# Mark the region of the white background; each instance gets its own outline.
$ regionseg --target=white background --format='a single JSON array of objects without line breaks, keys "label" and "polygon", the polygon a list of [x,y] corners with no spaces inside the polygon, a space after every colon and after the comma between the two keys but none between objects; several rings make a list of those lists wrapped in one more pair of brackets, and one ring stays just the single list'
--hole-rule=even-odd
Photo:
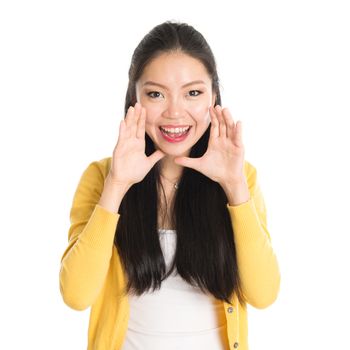
[{"label": "white background", "polygon": [[79,312],[67,307],[60,296],[58,280],[61,256],[66,247],[71,201],[80,176],[89,163],[111,155],[117,139],[119,122],[122,117],[129,64],[134,49],[144,35],[156,25],[170,19],[190,23],[205,36],[216,57],[222,89],[223,106],[229,108],[236,119],[242,120],[246,159],[256,167],[267,206],[268,223],[273,245],[279,259],[282,281],[278,300],[267,309],[259,310],[249,307],[249,338],[251,350],[310,349],[349,349],[349,240],[349,155],[350,85],[349,52],[350,14],[345,1],[314,1],[308,0],[280,1],[157,1],[34,1],[2,1],[0,7],[0,76],[1,228],[1,349],[86,349],[89,309]]}]

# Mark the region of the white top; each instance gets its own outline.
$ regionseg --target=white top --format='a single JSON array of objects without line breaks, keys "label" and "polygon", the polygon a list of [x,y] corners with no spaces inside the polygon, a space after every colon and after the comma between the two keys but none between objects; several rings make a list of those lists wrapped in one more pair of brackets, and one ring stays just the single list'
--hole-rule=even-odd
[{"label": "white top", "polygon": [[[178,275],[175,267],[174,271],[167,279],[162,282],[161,289],[154,292],[146,293],[139,297],[134,295],[128,295],[130,307],[130,314],[126,336],[121,350],[185,350],[189,349],[214,350],[225,350],[229,349],[226,330],[226,320],[222,303],[210,294],[205,294],[198,288],[191,286]],[[160,229],[159,234],[160,243],[168,270],[174,256],[176,244],[176,231]]]}]

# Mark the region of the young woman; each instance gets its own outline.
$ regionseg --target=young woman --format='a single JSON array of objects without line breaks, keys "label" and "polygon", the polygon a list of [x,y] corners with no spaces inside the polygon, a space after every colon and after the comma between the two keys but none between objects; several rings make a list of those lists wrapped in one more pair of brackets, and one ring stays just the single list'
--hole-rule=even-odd
[{"label": "young woman", "polygon": [[88,349],[106,350],[223,349],[248,350],[247,315],[247,303],[257,308],[265,308],[274,302],[278,294],[280,281],[279,268],[266,225],[266,211],[255,167],[245,160],[241,121],[235,122],[227,108],[222,109],[216,63],[210,47],[202,35],[191,26],[181,23],[166,22],[155,27],[142,40],[134,52],[129,72],[129,82],[125,103],[125,118],[120,123],[118,140],[111,157],[92,162],[83,173],[74,196],[70,217],[69,244],[62,257],[60,275],[60,290],[66,304],[77,311],[91,307],[88,335]]}]

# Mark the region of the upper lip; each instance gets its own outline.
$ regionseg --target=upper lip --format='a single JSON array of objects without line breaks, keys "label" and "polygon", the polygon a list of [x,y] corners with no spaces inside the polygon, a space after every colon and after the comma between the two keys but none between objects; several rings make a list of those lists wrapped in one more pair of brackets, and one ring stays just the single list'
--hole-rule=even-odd
[{"label": "upper lip", "polygon": [[162,125],[159,127],[168,128],[182,128],[189,127],[192,125]]}]

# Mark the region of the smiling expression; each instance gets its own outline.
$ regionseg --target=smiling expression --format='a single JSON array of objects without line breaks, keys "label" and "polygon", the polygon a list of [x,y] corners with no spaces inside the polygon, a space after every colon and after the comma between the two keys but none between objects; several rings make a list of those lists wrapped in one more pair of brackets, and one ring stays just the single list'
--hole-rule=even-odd
[{"label": "smiling expression", "polygon": [[189,154],[191,148],[200,138],[209,126],[210,120],[209,107],[214,106],[215,96],[212,91],[212,81],[204,65],[198,60],[183,53],[164,53],[152,60],[145,68],[140,78],[136,83],[136,98],[146,110],[146,122],[145,131],[154,143],[156,148],[169,155],[176,156],[184,156]]}]

